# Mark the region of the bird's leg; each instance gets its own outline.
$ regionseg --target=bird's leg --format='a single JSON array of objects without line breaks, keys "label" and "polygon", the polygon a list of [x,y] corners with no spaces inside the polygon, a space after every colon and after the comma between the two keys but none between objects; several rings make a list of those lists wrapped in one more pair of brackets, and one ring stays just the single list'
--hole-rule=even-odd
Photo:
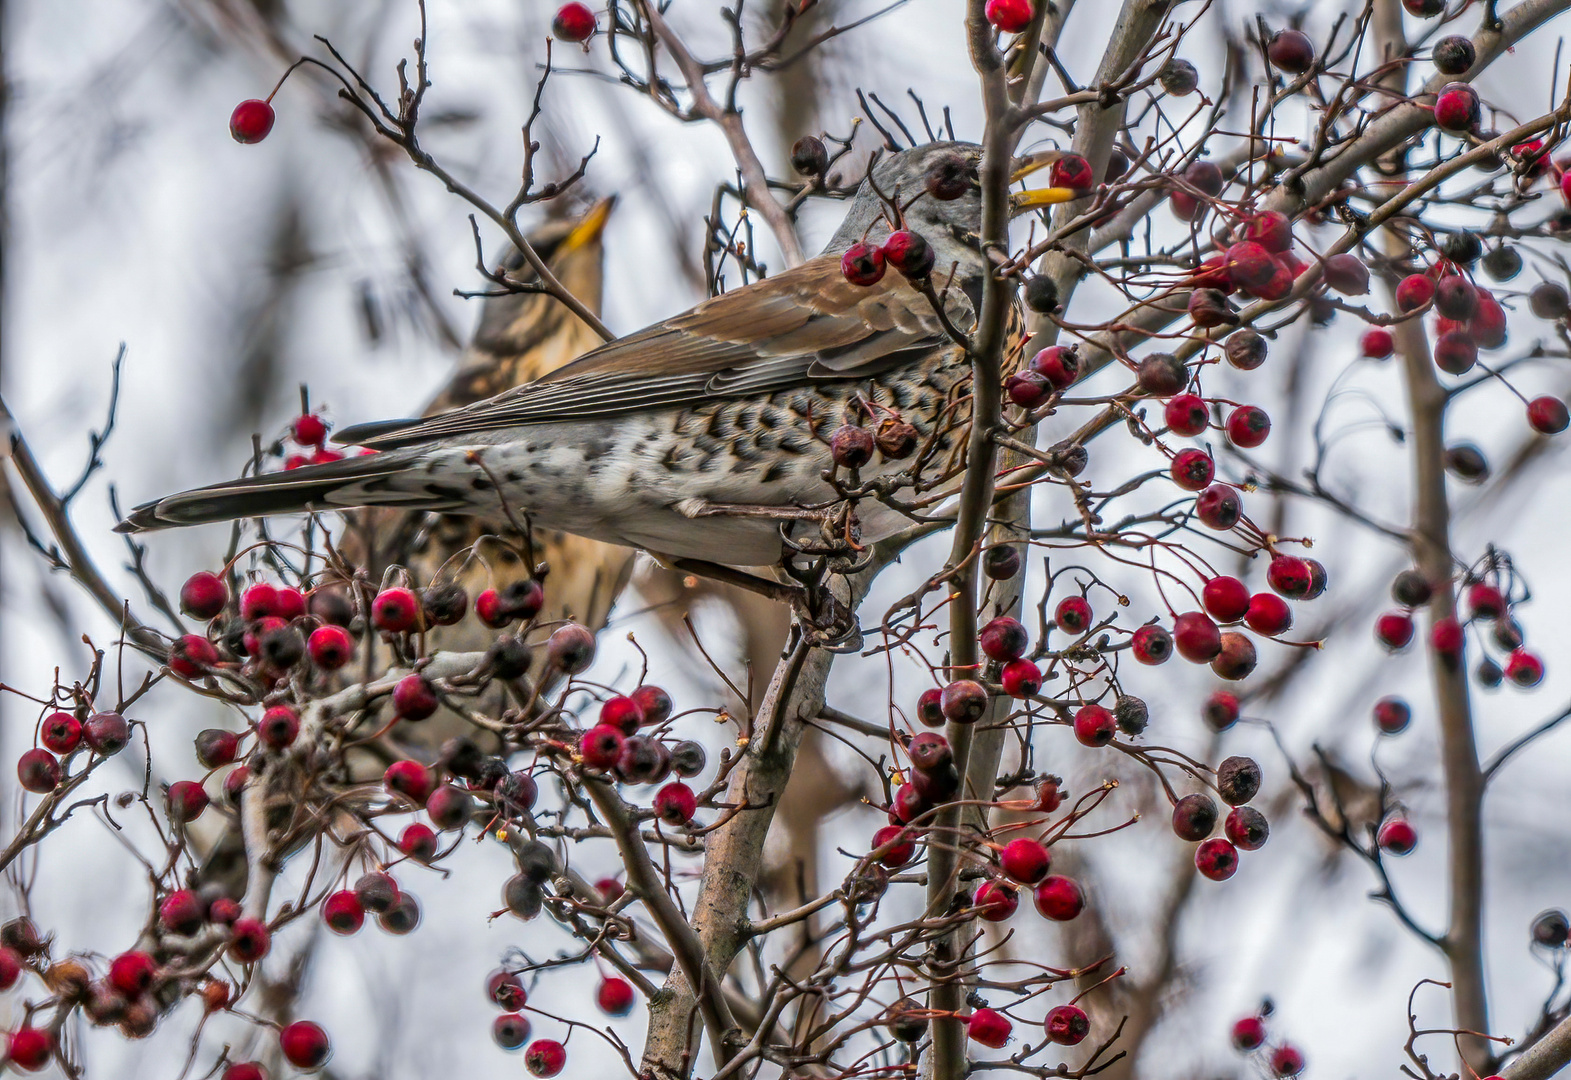
[{"label": "bird's leg", "polygon": [[833,652],[852,652],[861,650],[863,639],[855,611],[834,595],[827,571],[827,559],[817,559],[802,567],[796,566],[789,555],[780,564],[784,573],[800,583],[800,598],[793,605],[810,643]]},{"label": "bird's leg", "polygon": [[660,555],[659,559],[674,569],[723,582],[775,601],[795,605],[801,603],[806,591],[803,587],[789,585],[769,580],[725,565],[697,559]]}]

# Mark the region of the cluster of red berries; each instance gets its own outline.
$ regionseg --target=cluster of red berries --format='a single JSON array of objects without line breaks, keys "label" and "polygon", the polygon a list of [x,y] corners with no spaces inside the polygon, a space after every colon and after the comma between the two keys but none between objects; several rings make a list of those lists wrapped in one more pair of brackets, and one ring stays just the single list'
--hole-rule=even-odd
[{"label": "cluster of red berries", "polygon": [[891,233],[881,246],[861,241],[854,243],[843,253],[841,261],[842,274],[849,283],[869,288],[881,281],[888,267],[893,267],[905,277],[914,281],[925,280],[934,268],[936,255],[932,247],[917,233],[902,228]]},{"label": "cluster of red berries", "polygon": [[298,417],[291,423],[289,437],[302,451],[285,456],[284,469],[288,471],[308,465],[319,465],[342,460],[345,456],[343,452],[326,447],[325,442],[329,429],[327,423],[317,415],[308,413]]},{"label": "cluster of red berries", "polygon": [[71,778],[68,774],[70,756],[83,747],[97,758],[109,757],[121,751],[130,742],[130,724],[120,713],[111,711],[91,712],[85,706],[75,713],[60,711],[49,713],[40,723],[37,737],[41,745],[25,751],[17,761],[18,780],[24,790],[40,794],[49,793]]},{"label": "cluster of red berries", "polygon": [[1267,1044],[1268,1035],[1266,1021],[1272,1011],[1268,1001],[1258,1013],[1239,1019],[1233,1026],[1231,1034],[1232,1045],[1240,1052],[1252,1054],[1261,1052],[1270,1075],[1281,1080],[1298,1075],[1306,1067],[1303,1053],[1289,1043],[1283,1042],[1273,1047]]},{"label": "cluster of red berries", "polygon": [[[1072,1002],[1051,1008],[1042,1022],[1049,1043],[1066,1046],[1077,1045],[1089,1035],[1091,1028],[1089,1016],[1076,1004]],[[1007,1016],[994,1009],[983,1007],[975,1010],[966,1018],[968,1038],[980,1044],[995,1049],[1003,1048],[1011,1040],[1013,1024]]]},{"label": "cluster of red berries", "polygon": [[1261,770],[1255,760],[1242,756],[1233,756],[1223,761],[1216,769],[1216,790],[1231,808],[1223,824],[1224,836],[1212,836],[1219,818],[1217,803],[1206,793],[1193,793],[1176,800],[1172,815],[1172,829],[1180,839],[1198,844],[1193,858],[1197,871],[1211,880],[1222,881],[1232,877],[1238,867],[1240,851],[1254,851],[1263,847],[1269,837],[1269,822],[1261,812],[1248,804],[1259,791],[1262,780]]},{"label": "cluster of red berries", "polygon": [[[656,685],[642,685],[628,695],[615,695],[603,701],[597,723],[583,731],[578,743],[578,758],[587,769],[610,774],[626,784],[660,786],[653,799],[653,815],[668,826],[683,827],[691,822],[697,809],[697,795],[685,781],[699,775],[706,766],[707,754],[701,743],[689,740],[667,743],[660,730],[672,714],[672,702],[666,691]],[[640,729],[655,729],[640,735]],[[681,779],[668,782],[673,774]]]},{"label": "cluster of red berries", "polygon": [[[492,1023],[492,1039],[505,1050],[525,1049],[525,1063],[531,1074],[542,1077],[556,1076],[566,1065],[566,1050],[563,1044],[554,1040],[542,1039],[531,1042],[532,1024],[524,1012],[529,995],[518,975],[504,968],[493,971],[486,979],[486,998],[503,1011]],[[610,976],[602,978],[597,988],[596,1000],[600,1010],[613,1017],[626,1017],[636,1004],[636,993],[631,983],[619,977]]]},{"label": "cluster of red berries", "polygon": [[[1537,686],[1544,676],[1543,659],[1525,647],[1523,628],[1511,615],[1511,602],[1492,574],[1465,583],[1464,597],[1467,615],[1465,622],[1452,616],[1435,620],[1430,629],[1430,645],[1439,661],[1450,666],[1460,665],[1466,641],[1466,625],[1480,626],[1479,641],[1492,643],[1505,654],[1504,666],[1486,653],[1475,670],[1475,676],[1486,689],[1498,686],[1504,681],[1525,689]],[[1377,640],[1391,652],[1403,650],[1415,636],[1414,610],[1430,602],[1434,588],[1415,571],[1403,571],[1392,584],[1392,595],[1403,608],[1379,616],[1374,627]],[[1484,623],[1490,627],[1487,636],[1481,631]]]}]

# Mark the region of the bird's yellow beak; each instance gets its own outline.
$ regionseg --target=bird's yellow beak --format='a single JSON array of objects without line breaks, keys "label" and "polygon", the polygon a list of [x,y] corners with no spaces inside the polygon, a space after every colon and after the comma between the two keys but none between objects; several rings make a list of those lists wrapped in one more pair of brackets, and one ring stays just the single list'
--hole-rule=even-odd
[{"label": "bird's yellow beak", "polygon": [[[1049,187],[1011,192],[1011,210],[1017,215],[1031,210],[1072,201],[1085,193],[1078,190],[1065,187]],[[1020,182],[1030,175],[1050,166],[1065,156],[1065,151],[1051,150],[1024,155],[1016,159],[1011,175],[1011,182]]]},{"label": "bird's yellow beak", "polygon": [[603,232],[617,198],[613,195],[599,200],[573,228],[557,250],[563,253],[572,252],[598,240]]}]

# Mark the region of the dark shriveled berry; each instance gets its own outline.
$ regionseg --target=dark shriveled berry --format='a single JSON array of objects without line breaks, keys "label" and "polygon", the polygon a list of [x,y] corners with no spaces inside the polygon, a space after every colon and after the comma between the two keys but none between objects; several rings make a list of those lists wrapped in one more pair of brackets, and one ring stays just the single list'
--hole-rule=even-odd
[{"label": "dark shriveled berry", "polygon": [[1140,361],[1137,372],[1137,381],[1140,389],[1147,394],[1166,397],[1182,392],[1188,381],[1188,371],[1184,363],[1171,353],[1158,352],[1148,355]]},{"label": "dark shriveled berry", "polygon": [[1265,338],[1254,330],[1246,328],[1235,332],[1228,337],[1224,347],[1224,354],[1231,365],[1241,370],[1253,370],[1262,365],[1267,355],[1267,343]]},{"label": "dark shriveled berry", "polygon": [[972,186],[972,170],[963,157],[957,153],[950,153],[942,156],[929,167],[924,180],[926,189],[931,196],[942,201],[949,201],[962,197]]},{"label": "dark shriveled berry", "polygon": [[1119,731],[1127,735],[1138,735],[1144,731],[1149,721],[1149,708],[1144,700],[1133,695],[1120,695],[1115,702],[1113,713]]},{"label": "dark shriveled berry", "polygon": [[818,177],[822,177],[829,167],[829,154],[823,142],[815,136],[807,135],[797,140],[791,147],[790,158],[793,169],[802,175]]},{"label": "dark shriveled berry", "polygon": [[1199,77],[1198,71],[1192,63],[1178,58],[1172,58],[1165,63],[1158,73],[1158,79],[1164,91],[1170,95],[1177,97],[1186,96],[1198,87]]},{"label": "dark shriveled berry", "polygon": [[1238,806],[1248,802],[1258,793],[1262,780],[1261,768],[1253,759],[1242,756],[1234,756],[1226,759],[1217,768],[1216,777],[1218,790],[1224,801],[1233,806]]},{"label": "dark shriveled berry", "polygon": [[1037,314],[1051,314],[1056,312],[1060,305],[1058,288],[1051,277],[1041,274],[1037,274],[1028,279],[1023,289],[1023,297],[1028,308]]}]

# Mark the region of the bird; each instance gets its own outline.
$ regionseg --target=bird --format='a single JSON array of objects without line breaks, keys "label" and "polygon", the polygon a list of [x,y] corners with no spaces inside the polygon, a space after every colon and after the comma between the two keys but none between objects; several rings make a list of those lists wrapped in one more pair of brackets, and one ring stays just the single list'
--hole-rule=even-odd
[{"label": "bird", "polygon": [[[935,142],[887,155],[872,166],[822,253],[785,271],[710,298],[685,312],[606,344],[532,382],[436,416],[357,425],[338,432],[337,441],[375,451],[336,462],[250,477],[175,494],[136,507],[116,529],[131,532],[279,514],[374,506],[524,520],[535,526],[647,551],[658,558],[725,566],[769,566],[786,557],[788,533],[840,498],[825,474],[832,466],[828,434],[852,416],[896,415],[951,455],[962,441],[968,358],[946,327],[973,327],[989,263],[980,246],[982,148],[965,142]],[[888,272],[871,285],[853,284],[842,270],[842,257],[856,244],[878,245],[900,224],[933,248],[935,302],[900,273]],[[909,517],[884,501],[861,500],[861,539],[870,542],[899,530]],[[1083,193],[1055,186],[1011,195],[1014,214],[1068,200]],[[1012,175],[1020,180],[1062,156],[1044,152],[1015,159]],[[907,462],[881,460],[861,470],[862,481],[904,471]]]},{"label": "bird", "polygon": [[[534,530],[535,565],[527,565],[519,553],[525,549],[505,517],[434,515],[420,510],[376,509],[357,516],[337,547],[349,565],[366,567],[374,581],[390,566],[401,566],[416,583],[446,582],[462,586],[471,597],[487,587],[504,589],[515,580],[530,577],[542,563],[551,569],[551,583],[540,618],[546,625],[570,618],[598,631],[628,578],[635,553],[630,549],[556,531]],[[455,372],[423,411],[427,417],[463,407],[548,375],[601,343],[600,335],[548,293],[530,291],[486,298],[475,333]],[[547,220],[531,232],[528,240],[563,285],[595,314],[600,312],[604,280],[604,232],[616,199],[600,199],[581,215]],[[458,651],[482,651],[493,637],[468,619],[452,625],[430,629],[430,647]],[[535,275],[516,251],[504,264],[510,279],[531,283]]]}]

